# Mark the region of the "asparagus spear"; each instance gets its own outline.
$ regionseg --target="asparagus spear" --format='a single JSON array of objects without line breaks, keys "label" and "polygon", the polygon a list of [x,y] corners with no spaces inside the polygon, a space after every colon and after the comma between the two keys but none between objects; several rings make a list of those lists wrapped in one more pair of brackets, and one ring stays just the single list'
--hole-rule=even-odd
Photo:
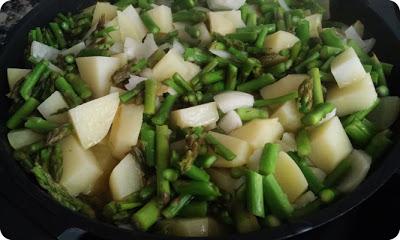
[{"label": "asparagus spear", "polygon": [[193,201],[193,200],[189,202],[189,203],[182,207],[178,213],[178,216],[181,217],[193,218],[194,217],[205,217],[207,214],[208,209],[208,205],[206,201]]},{"label": "asparagus spear", "polygon": [[33,130],[39,133],[47,133],[53,130],[58,127],[58,124],[42,119],[44,118],[38,117],[29,117],[25,123],[24,125],[25,127]]},{"label": "asparagus spear", "polygon": [[280,149],[280,145],[276,144],[268,143],[264,146],[260,159],[259,173],[263,175],[273,174],[275,173],[276,161],[278,160],[278,156]]},{"label": "asparagus spear", "polygon": [[214,151],[219,155],[225,159],[229,161],[230,161],[236,158],[236,156],[233,152],[218,141],[215,137],[210,134],[207,134],[205,138],[206,142],[213,147]]},{"label": "asparagus spear", "polygon": [[169,163],[168,159],[169,157],[169,141],[170,131],[166,125],[161,126],[156,126],[156,164],[157,186],[157,190],[158,196],[162,203],[165,204],[169,202],[170,196],[170,187],[169,182],[164,179],[163,175],[163,171],[168,167]]},{"label": "asparagus spear", "polygon": [[47,70],[49,63],[48,61],[40,61],[35,67],[25,78],[25,79],[20,89],[20,93],[22,97],[26,100],[28,100],[31,95],[33,89],[40,79],[43,73]]},{"label": "asparagus spear", "polygon": [[268,112],[264,110],[256,108],[240,108],[236,110],[237,114],[238,114],[242,121],[250,121],[254,119],[263,119],[268,118]]},{"label": "asparagus spear", "polygon": [[252,171],[248,171],[246,177],[247,207],[250,212],[256,216],[260,217],[264,217],[265,214],[264,209],[263,185],[262,180],[262,175]]},{"label": "asparagus spear", "polygon": [[273,214],[277,216],[282,218],[286,218],[290,217],[293,212],[293,208],[288,199],[286,195],[281,188],[275,178],[272,174],[263,177],[264,197],[265,200],[268,207]]},{"label": "asparagus spear", "polygon": [[173,200],[171,202],[162,212],[162,214],[165,218],[169,219],[175,217],[183,207],[189,203],[193,198],[193,196],[189,195],[181,195],[179,196]]},{"label": "asparagus spear", "polygon": [[132,221],[138,229],[143,230],[141,231],[146,231],[153,225],[154,225],[159,218],[161,209],[156,199],[153,199],[145,205],[138,211],[132,216]]},{"label": "asparagus spear", "polygon": [[156,97],[157,85],[157,81],[155,80],[149,79],[145,81],[145,89],[144,108],[144,113],[146,114],[153,115],[156,111]]}]

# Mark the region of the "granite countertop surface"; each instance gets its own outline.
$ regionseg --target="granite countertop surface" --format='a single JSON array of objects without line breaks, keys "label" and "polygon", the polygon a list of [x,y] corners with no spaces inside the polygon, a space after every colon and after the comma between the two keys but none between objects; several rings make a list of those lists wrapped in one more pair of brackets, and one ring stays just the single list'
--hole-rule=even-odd
[{"label": "granite countertop surface", "polygon": [[36,5],[39,1],[40,0],[12,0],[7,2],[1,7],[0,18],[0,45],[3,46],[6,42],[6,38],[8,31]]}]

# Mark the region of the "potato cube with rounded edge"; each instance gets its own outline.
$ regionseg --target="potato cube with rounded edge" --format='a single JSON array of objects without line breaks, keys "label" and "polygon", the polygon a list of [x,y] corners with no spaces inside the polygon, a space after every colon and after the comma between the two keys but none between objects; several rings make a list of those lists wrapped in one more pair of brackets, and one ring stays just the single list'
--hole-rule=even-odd
[{"label": "potato cube with rounded edge", "polygon": [[120,159],[128,153],[131,149],[131,148],[137,144],[138,139],[143,119],[143,113],[144,109],[143,105],[127,104],[121,105],[117,114],[114,120],[109,139],[112,152],[113,156]]},{"label": "potato cube with rounded edge", "polygon": [[239,11],[217,11],[215,12],[212,11],[208,12],[208,17],[210,25],[210,32],[213,33],[213,32],[218,33],[222,35],[230,34],[235,32],[237,28],[245,27],[245,23],[243,21],[241,17],[241,12]]},{"label": "potato cube with rounded edge", "polygon": [[176,110],[171,113],[171,121],[177,126],[181,128],[194,127],[209,125],[209,124],[217,122],[219,118],[219,116],[216,103],[214,102],[205,104],[199,105],[187,108]]},{"label": "potato cube with rounded edge", "polygon": [[309,78],[309,76],[305,74],[290,74],[274,83],[267,86],[261,89],[260,92],[261,96],[265,99],[269,99],[279,97],[290,93],[294,91],[297,91],[301,83],[305,80]]},{"label": "potato cube with rounded edge", "polygon": [[114,43],[121,42],[122,42],[121,33],[119,29],[119,26],[118,17],[116,17],[114,18],[105,24],[105,27],[114,27],[116,30],[109,33],[109,35],[114,42]]},{"label": "potato cube with rounded edge", "polygon": [[100,18],[104,17],[104,20],[107,21],[113,19],[117,14],[117,7],[107,2],[97,2],[94,9],[92,21],[92,26],[96,25],[99,22]]},{"label": "potato cube with rounded edge", "polygon": [[[188,70],[188,66],[181,55],[177,53],[174,49],[172,49],[168,51],[168,52],[153,68],[153,73],[154,79],[158,81],[162,81],[167,79],[171,77],[176,73],[180,74],[183,77],[189,77],[187,76]],[[191,79],[184,79],[188,81]]]},{"label": "potato cube with rounded edge", "polygon": [[96,57],[82,57],[75,59],[79,70],[80,75],[84,81],[88,84],[92,91],[95,98],[102,97],[108,94],[112,83],[112,75],[119,69],[120,65],[120,61],[118,58],[110,57],[94,56]]},{"label": "potato cube with rounded edge", "polygon": [[341,88],[345,87],[362,80],[365,79],[366,72],[361,62],[353,48],[348,48],[334,59],[331,64],[331,71],[340,89]]},{"label": "potato cube with rounded edge", "polygon": [[338,164],[345,158],[348,156],[353,149],[352,145],[338,117],[335,117],[330,120],[322,124],[311,130],[309,133],[311,145],[311,152],[309,156],[313,164],[328,174],[333,171]]},{"label": "potato cube with rounded edge", "polygon": [[230,171],[229,169],[219,168],[211,168],[207,169],[207,172],[210,176],[212,182],[218,187],[222,190],[229,193],[234,193],[234,191],[238,189],[244,182],[245,181],[243,177],[239,179],[235,179],[231,177]]},{"label": "potato cube with rounded edge", "polygon": [[171,8],[168,7],[164,5],[159,5],[148,11],[147,12],[152,19],[160,29],[161,34],[162,33],[167,33],[172,31],[173,29],[172,13]]},{"label": "potato cube with rounded edge", "polygon": [[147,29],[143,23],[136,9],[131,5],[125,9],[125,10],[117,12],[117,16],[119,28],[121,35],[121,39],[125,39],[128,37],[135,39],[138,41],[142,42],[143,39],[147,33]]},{"label": "potato cube with rounded edge", "polygon": [[280,152],[276,164],[275,177],[282,189],[287,195],[290,202],[292,203],[302,194],[306,191],[308,187],[308,183],[306,179],[301,170],[291,157],[285,152]]},{"label": "potato cube with rounded edge", "polygon": [[289,101],[280,106],[271,117],[272,118],[278,118],[280,123],[281,123],[286,131],[292,132],[296,132],[302,126],[301,119],[303,116],[303,114],[299,112],[297,104],[295,100],[291,101]]},{"label": "potato cube with rounded edge", "polygon": [[109,181],[110,188],[113,200],[118,201],[123,199],[129,195],[139,190],[143,187],[144,183],[144,174],[139,164],[136,159],[131,154],[127,154],[125,158],[121,160],[119,164],[112,170]]},{"label": "potato cube with rounded edge", "polygon": [[265,40],[264,45],[267,50],[267,52],[272,53],[277,53],[277,54],[282,50],[288,49],[292,47],[299,41],[300,41],[294,34],[284,31],[279,31],[269,35],[265,38]]},{"label": "potato cube with rounded edge", "polygon": [[370,74],[366,74],[364,79],[356,82],[348,86],[341,88],[335,86],[329,89],[327,93],[326,101],[331,103],[336,106],[337,114],[340,117],[348,115],[368,108],[374,104],[378,97],[373,83]]},{"label": "potato cube with rounded edge", "polygon": [[64,123],[68,121],[68,116],[67,112],[62,113],[58,113],[63,110],[67,110],[69,107],[67,103],[64,99],[62,95],[59,91],[56,91],[53,93],[44,101],[37,107],[37,110],[41,113],[44,118],[50,121],[58,123]]},{"label": "potato cube with rounded edge", "polygon": [[230,136],[238,138],[243,140],[247,142],[255,149],[262,147],[267,143],[271,143],[276,141],[280,139],[284,131],[283,127],[279,122],[277,118],[271,119],[256,119],[249,122],[237,129],[230,133]]},{"label": "potato cube with rounded edge", "polygon": [[87,149],[95,145],[101,141],[108,133],[115,116],[118,109],[119,101],[119,93],[113,93],[106,96],[91,101],[80,105],[68,111],[72,123],[74,127],[76,133],[84,149]]},{"label": "potato cube with rounded edge", "polygon": [[73,136],[69,136],[62,141],[61,144],[63,160],[63,172],[60,180],[60,184],[63,185],[72,196],[76,196],[82,193],[84,194],[88,194],[92,191],[95,184],[98,179],[103,173],[96,159],[94,154],[89,150],[85,150],[79,143],[77,139]]},{"label": "potato cube with rounded edge", "polygon": [[310,36],[314,38],[318,38],[319,36],[319,32],[323,31],[322,30],[322,15],[320,14],[312,14],[314,15],[307,16],[305,19],[309,22],[310,30]]},{"label": "potato cube with rounded edge", "polygon": [[17,82],[23,78],[29,73],[33,70],[29,69],[25,69],[13,68],[7,68],[7,73],[9,88],[10,90],[14,87]]}]

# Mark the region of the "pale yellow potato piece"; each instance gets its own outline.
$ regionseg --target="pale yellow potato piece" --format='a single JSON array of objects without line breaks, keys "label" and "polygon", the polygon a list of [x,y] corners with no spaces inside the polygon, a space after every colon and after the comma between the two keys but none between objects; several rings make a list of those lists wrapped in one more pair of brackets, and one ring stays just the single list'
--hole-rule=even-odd
[{"label": "pale yellow potato piece", "polygon": [[322,15],[320,14],[315,14],[305,17],[305,21],[306,19],[309,23],[310,29],[310,36],[313,37],[318,38],[319,36],[319,32],[323,31],[322,30]]},{"label": "pale yellow potato piece", "polygon": [[290,74],[274,83],[263,88],[260,91],[261,96],[265,99],[267,99],[279,97],[290,93],[298,90],[298,88],[303,81],[309,78],[309,76],[305,74]]},{"label": "pale yellow potato piece", "polygon": [[[173,49],[172,49],[168,51],[168,53],[154,66],[153,71],[154,80],[161,81],[168,79],[174,75],[172,74],[179,73],[182,77],[186,75],[188,71],[187,64],[184,60],[182,56],[179,54]],[[185,80],[189,80],[191,79],[187,79]]]},{"label": "pale yellow potato piece", "polygon": [[7,68],[7,73],[9,88],[10,90],[13,89],[13,88],[17,82],[23,78],[29,73],[33,70],[29,69],[11,68]]},{"label": "pale yellow potato piece", "polygon": [[117,201],[123,199],[129,195],[141,189],[144,185],[144,174],[139,164],[135,158],[129,153],[112,171],[110,176],[109,183],[110,188],[113,200]]},{"label": "pale yellow potato piece", "polygon": [[237,157],[230,161],[225,160],[225,159],[219,155],[217,161],[212,165],[215,167],[227,168],[231,168],[245,165],[251,153],[252,149],[250,145],[246,142],[240,139],[231,136],[218,133],[214,132],[210,132],[216,139],[226,147],[232,151],[236,156]]},{"label": "pale yellow potato piece", "polygon": [[208,16],[210,27],[210,32],[220,33],[218,34],[224,35],[235,32],[237,28],[245,27],[245,23],[243,21],[241,17],[241,13],[242,12],[234,10],[236,11],[223,11],[211,12],[213,11],[208,12]]},{"label": "pale yellow potato piece", "polygon": [[171,8],[168,7],[164,5],[160,5],[155,7],[147,12],[152,19],[160,29],[161,34],[162,33],[167,33],[172,31],[173,29],[172,13]]},{"label": "pale yellow potato piece", "polygon": [[112,83],[112,75],[119,69],[120,63],[120,59],[112,57],[94,56],[96,57],[81,57],[76,59],[76,61],[79,71],[81,77],[89,86],[93,92],[94,97],[96,98],[104,96],[109,93],[109,90]]},{"label": "pale yellow potato piece", "polygon": [[280,152],[276,164],[275,176],[279,184],[288,197],[289,201],[292,203],[302,194],[306,191],[308,187],[308,183],[306,179],[301,170],[291,157],[285,152]]},{"label": "pale yellow potato piece", "polygon": [[92,190],[96,182],[103,173],[96,159],[94,154],[89,150],[85,150],[79,143],[77,139],[73,136],[69,136],[62,141],[61,144],[63,160],[63,172],[61,177],[60,182],[72,196],[76,196],[82,193],[85,194],[89,194]]},{"label": "pale yellow potato piece", "polygon": [[264,43],[264,46],[267,50],[267,52],[272,53],[278,53],[282,50],[288,49],[292,47],[299,41],[300,41],[294,34],[284,31],[279,31],[277,32],[267,36]]},{"label": "pale yellow potato piece", "polygon": [[302,126],[301,119],[303,116],[303,114],[299,112],[297,104],[298,103],[294,100],[285,103],[279,107],[271,117],[272,118],[278,118],[280,123],[282,124],[285,130],[291,132],[295,132]]},{"label": "pale yellow potato piece", "polygon": [[210,103],[204,104],[191,107],[183,109],[176,110],[171,113],[171,121],[177,126],[181,128],[205,126],[218,121],[219,117],[216,102],[212,102]]},{"label": "pale yellow potato piece", "polygon": [[364,79],[348,86],[341,88],[335,86],[329,89],[328,90],[327,97],[326,101],[331,103],[335,105],[337,110],[337,114],[339,117],[344,116],[366,109],[374,104],[378,97],[373,83],[370,74],[366,74]]},{"label": "pale yellow potato piece", "polygon": [[186,72],[182,74],[182,77],[187,81],[191,81],[200,71],[201,70],[199,66],[194,63],[187,61],[184,62],[184,63],[186,67]]},{"label": "pale yellow potato piece", "polygon": [[113,19],[117,14],[117,7],[107,2],[97,2],[97,3],[95,6],[95,7],[92,20],[92,26],[95,26],[104,15],[104,20],[107,21]]},{"label": "pale yellow potato piece", "polygon": [[119,68],[121,68],[127,64],[128,63],[128,59],[126,54],[124,53],[118,53],[120,54],[116,54],[111,57],[113,57],[118,59],[119,61]]},{"label": "pale yellow potato piece", "polygon": [[350,85],[357,82],[365,79],[366,72],[361,62],[353,48],[348,48],[334,59],[331,64],[331,71],[339,87],[342,88]]},{"label": "pale yellow potato piece", "polygon": [[120,159],[128,153],[131,149],[131,148],[137,144],[138,139],[143,119],[143,113],[144,109],[143,105],[128,104],[124,104],[120,106],[119,111],[116,116],[112,126],[109,140],[113,156]]},{"label": "pale yellow potato piece", "polygon": [[119,26],[118,17],[116,17],[114,18],[105,24],[105,27],[112,27],[116,28],[116,30],[109,33],[110,36],[114,42],[122,42],[121,33],[119,29]]},{"label": "pale yellow potato piece", "polygon": [[310,131],[311,151],[310,158],[313,163],[319,168],[328,174],[334,170],[337,165],[346,157],[349,155],[353,148],[351,143],[338,117],[335,117],[330,120],[313,129]]},{"label": "pale yellow potato piece", "polygon": [[108,133],[115,116],[118,109],[119,101],[119,93],[113,93],[106,96],[91,101],[78,106],[68,111],[71,121],[74,127],[76,133],[84,149],[88,149],[103,140],[103,139]]},{"label": "pale yellow potato piece", "polygon": [[117,93],[121,94],[126,92],[126,90],[118,87],[111,86],[110,89],[110,93],[109,91],[110,95],[112,93]]},{"label": "pale yellow potato piece", "polygon": [[256,119],[249,122],[237,129],[230,133],[230,137],[231,136],[241,139],[247,142],[251,145],[253,149],[256,149],[262,147],[267,143],[271,143],[276,141],[280,139],[284,131],[283,127],[279,122],[277,118],[273,118],[271,119]]},{"label": "pale yellow potato piece", "polygon": [[65,108],[65,111],[69,107],[67,103],[64,99],[62,95],[59,91],[56,91],[53,93],[44,101],[37,107],[37,110],[41,113],[44,118],[50,121],[58,123],[64,123],[68,121],[68,116],[67,112],[63,113],[57,113]]},{"label": "pale yellow potato piece", "polygon": [[117,13],[119,29],[121,34],[121,39],[125,39],[128,37],[135,39],[141,43],[143,39],[147,33],[147,29],[143,23],[136,9],[131,5],[130,5],[123,11],[118,11]]},{"label": "pale yellow potato piece", "polygon": [[229,169],[221,168],[208,168],[207,171],[211,178],[211,181],[218,187],[222,190],[229,193],[234,193],[235,190],[240,187],[240,185],[244,183],[244,178],[236,179],[232,178]]},{"label": "pale yellow potato piece", "polygon": [[21,129],[17,130],[14,130],[9,132],[7,135],[8,140],[12,148],[16,149],[17,150],[36,142],[44,138],[43,136],[29,129]]}]

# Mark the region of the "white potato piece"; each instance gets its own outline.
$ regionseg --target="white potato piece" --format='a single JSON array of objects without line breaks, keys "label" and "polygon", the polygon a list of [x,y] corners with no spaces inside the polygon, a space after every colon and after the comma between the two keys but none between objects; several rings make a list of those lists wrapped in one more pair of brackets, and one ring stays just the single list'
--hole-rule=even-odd
[{"label": "white potato piece", "polygon": [[171,119],[173,123],[177,126],[181,128],[193,127],[204,126],[218,121],[219,117],[216,102],[212,102],[210,103],[204,104],[191,107],[183,109],[176,110],[171,113]]},{"label": "white potato piece", "polygon": [[95,145],[101,141],[108,133],[115,116],[118,109],[119,101],[119,93],[113,93],[105,96],[80,105],[68,111],[71,121],[74,127],[76,133],[84,149],[87,149]]},{"label": "white potato piece", "polygon": [[136,9],[131,5],[121,12],[119,11],[117,12],[118,20],[119,27],[122,39],[129,37],[141,42],[147,33],[147,29],[143,23]]},{"label": "white potato piece", "polygon": [[33,70],[29,69],[11,68],[7,68],[7,75],[8,79],[9,89],[13,89],[13,88],[17,82],[23,78],[27,75]]},{"label": "white potato piece", "polygon": [[144,174],[139,164],[134,157],[129,153],[112,171],[109,181],[110,188],[113,200],[117,201],[123,199],[129,195],[139,190],[143,187],[144,183]]},{"label": "white potato piece", "polygon": [[259,170],[259,164],[260,160],[263,150],[263,148],[262,147],[253,151],[253,152],[250,156],[247,163],[247,166],[250,170],[258,172]]},{"label": "white potato piece", "polygon": [[400,111],[400,98],[397,96],[388,96],[386,97],[380,98],[380,102],[379,103],[373,111],[367,116],[368,120],[372,121],[374,123],[378,130],[384,130],[390,127],[395,123],[398,118]]},{"label": "white potato piece", "polygon": [[282,124],[285,130],[291,132],[295,132],[302,126],[301,119],[303,116],[303,114],[299,112],[297,104],[298,103],[294,100],[285,103],[279,107],[271,117],[272,118],[278,118],[280,123]]},{"label": "white potato piece", "polygon": [[105,24],[105,27],[114,27],[116,30],[109,33],[109,35],[111,38],[115,43],[122,42],[121,33],[119,29],[119,25],[118,18],[117,16],[110,21]]},{"label": "white potato piece", "polygon": [[10,131],[7,135],[8,140],[10,144],[13,149],[17,150],[36,142],[44,138],[43,136],[29,129],[19,129],[21,130],[16,130]]},{"label": "white potato piece", "polygon": [[201,70],[201,68],[197,65],[194,63],[187,61],[184,62],[184,63],[186,67],[186,72],[181,75],[186,81],[191,81]]},{"label": "white potato piece", "polygon": [[322,30],[322,15],[320,14],[312,14],[314,15],[307,16],[305,19],[309,22],[310,30],[310,36],[313,37],[318,38],[319,36],[319,32],[323,31]]},{"label": "white potato piece", "polygon": [[295,209],[299,209],[304,207],[310,203],[316,200],[317,198],[313,192],[311,191],[307,191],[298,198],[293,204]]},{"label": "white potato piece", "polygon": [[293,133],[289,133],[285,132],[283,135],[281,140],[276,141],[276,143],[280,145],[280,149],[285,152],[296,151],[297,151],[297,146],[295,136]]},{"label": "white potato piece", "polygon": [[199,40],[201,41],[200,44],[202,46],[204,46],[208,44],[212,41],[212,37],[205,23],[200,23],[195,26],[199,28],[200,32]]},{"label": "white potato piece", "polygon": [[232,193],[243,184],[245,180],[244,177],[237,179],[232,178],[229,169],[221,168],[211,168],[207,169],[207,171],[210,176],[211,180],[217,187],[226,192],[231,193]]},{"label": "white potato piece", "polygon": [[240,139],[230,136],[214,132],[210,132],[210,133],[214,137],[222,144],[233,152],[236,156],[237,157],[230,161],[226,160],[220,156],[218,156],[218,158],[216,162],[215,162],[213,166],[215,167],[230,168],[241,166],[247,164],[247,160],[252,150],[250,145],[246,142]]},{"label": "white potato piece", "polygon": [[104,17],[104,20],[107,21],[113,19],[117,14],[117,7],[113,5],[108,2],[97,2],[94,9],[92,21],[92,26],[96,26],[100,19],[100,18]]},{"label": "white potato piece", "polygon": [[138,55],[141,50],[140,48],[142,47],[142,42],[132,38],[128,37],[126,37],[124,43],[124,52],[129,60],[131,60],[138,56]]},{"label": "white potato piece", "polygon": [[114,73],[118,70],[120,65],[120,61],[118,58],[110,57],[94,56],[96,57],[82,57],[75,59],[79,70],[80,75],[84,81],[88,84],[93,92],[95,98],[101,97],[106,95],[109,91],[112,82],[111,78]]},{"label": "white potato piece", "polygon": [[116,55],[124,52],[124,47],[122,42],[115,42],[109,49],[110,53]]},{"label": "white potato piece", "polygon": [[337,187],[339,191],[347,193],[352,191],[364,180],[367,175],[371,165],[372,161],[371,157],[368,154],[361,150],[353,150],[351,154],[350,153],[349,158],[351,162],[351,167],[350,171],[346,174]]},{"label": "white potato piece", "polygon": [[143,105],[128,104],[124,104],[120,106],[119,111],[116,116],[112,126],[109,140],[113,156],[120,159],[131,150],[131,148],[137,144],[138,139],[143,119],[143,113],[144,109]]},{"label": "white potato piece", "polygon": [[68,115],[65,111],[65,113],[58,113],[58,112],[63,110],[67,110],[69,106],[68,105],[59,91],[56,91],[53,93],[44,101],[37,107],[37,110],[41,113],[44,118],[50,121],[58,123],[64,123],[68,121]]},{"label": "white potato piece", "polygon": [[92,190],[98,178],[102,175],[102,171],[96,159],[94,154],[90,151],[83,148],[82,147],[74,136],[69,136],[62,141],[61,144],[63,160],[63,172],[61,177],[60,182],[72,196],[76,196],[82,193],[85,194],[89,194]]},{"label": "white potato piece", "polygon": [[282,189],[287,195],[290,202],[292,203],[302,194],[306,191],[308,187],[308,183],[306,179],[301,170],[291,157],[285,152],[280,152],[276,164],[275,176],[278,182]]},{"label": "white potato piece", "polygon": [[351,143],[338,117],[335,117],[330,120],[311,130],[310,133],[311,149],[310,158],[313,163],[319,168],[328,174],[333,171],[338,164],[353,150]]},{"label": "white potato piece", "polygon": [[95,156],[99,166],[103,173],[97,180],[91,192],[91,195],[99,195],[108,191],[109,189],[109,178],[111,173],[114,168],[119,162],[119,160],[113,157],[111,153],[111,150],[107,142],[102,141],[91,149]]},{"label": "white potato piece", "polygon": [[274,83],[263,88],[260,91],[261,96],[265,99],[269,99],[279,97],[288,94],[292,92],[297,91],[301,83],[305,80],[309,78],[309,76],[305,74],[290,74]]},{"label": "white potato piece", "polygon": [[206,217],[202,218],[177,218],[165,220],[162,220],[159,225],[160,230],[163,234],[181,237],[213,237],[222,235],[226,231],[222,225],[212,218]]},{"label": "white potato piece", "polygon": [[208,16],[210,27],[210,32],[213,32],[218,33],[222,35],[230,34],[235,32],[237,28],[245,27],[245,23],[243,21],[241,17],[241,12],[236,10],[237,11],[223,11],[211,12],[213,11],[208,12]]},{"label": "white potato piece", "polygon": [[331,64],[331,71],[340,89],[344,87],[365,79],[366,73],[362,64],[356,53],[353,48],[348,48],[334,59]]},{"label": "white potato piece", "polygon": [[337,114],[340,117],[344,116],[366,109],[374,104],[378,97],[373,83],[370,74],[366,74],[364,79],[348,86],[341,88],[335,86],[329,89],[328,90],[327,97],[326,101],[331,103],[336,106]]},{"label": "white potato piece", "polygon": [[230,111],[219,121],[218,125],[225,133],[229,133],[235,129],[236,129],[242,126],[243,125],[239,115],[235,112],[237,111]]},{"label": "white potato piece", "polygon": [[250,94],[244,92],[236,91],[227,91],[214,96],[214,100],[216,103],[219,109],[224,113],[226,113],[239,108],[250,107],[252,107],[254,103],[254,96]]},{"label": "white potato piece", "polygon": [[208,7],[213,10],[238,10],[241,6],[245,4],[246,1],[244,0],[207,0]]},{"label": "white potato piece", "polygon": [[121,94],[126,92],[126,90],[124,89],[112,86],[111,86],[109,94],[113,93],[117,93]]},{"label": "white potato piece", "polygon": [[[183,77],[187,73],[188,69],[187,70],[187,65],[182,56],[179,54],[173,49],[172,49],[168,51],[168,52],[154,67],[153,69],[154,79],[158,81],[162,81],[167,79],[173,76],[173,74],[178,73]],[[187,80],[191,80],[189,79],[184,79]]]},{"label": "white potato piece", "polygon": [[243,140],[249,143],[254,149],[262,147],[267,143],[271,143],[276,141],[280,139],[284,131],[283,127],[279,122],[277,118],[270,119],[256,119],[251,121],[247,123],[241,127],[231,132],[230,136],[232,136]]},{"label": "white potato piece", "polygon": [[159,5],[148,11],[147,12],[152,19],[160,29],[161,34],[162,33],[167,33],[172,31],[173,29],[172,13],[171,9],[167,6],[163,5]]},{"label": "white potato piece", "polygon": [[299,41],[300,41],[294,34],[284,31],[279,31],[267,36],[264,43],[264,46],[267,50],[267,52],[272,53],[278,53],[282,50],[288,49],[292,47]]},{"label": "white potato piece", "polygon": [[120,54],[116,54],[111,57],[115,58],[119,60],[119,68],[121,68],[127,64],[128,63],[128,59],[126,54],[124,53],[118,53]]}]

